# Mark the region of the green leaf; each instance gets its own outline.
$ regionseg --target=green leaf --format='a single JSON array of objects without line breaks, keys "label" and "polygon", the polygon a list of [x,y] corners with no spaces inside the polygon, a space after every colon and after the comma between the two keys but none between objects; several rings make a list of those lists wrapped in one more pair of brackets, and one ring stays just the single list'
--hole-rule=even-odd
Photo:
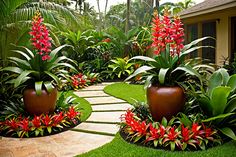
[{"label": "green leaf", "polygon": [[218,71],[221,73],[223,80],[223,84],[222,84],[224,87],[227,83],[229,79],[229,75],[226,69],[222,68],[221,67]]},{"label": "green leaf", "polygon": [[236,87],[236,74],[235,74],[231,76],[230,77],[227,83],[227,86],[231,87],[231,92],[235,91]]},{"label": "green leaf", "polygon": [[190,74],[190,75],[198,77],[201,82],[201,75],[195,70],[193,68],[189,66],[181,66],[179,67],[178,67],[171,72],[173,73],[179,70],[184,71],[186,73]]},{"label": "green leaf", "polygon": [[52,50],[50,54],[51,60],[53,60],[57,53],[62,49],[67,46],[70,46],[68,45],[63,45],[56,48],[57,49]]},{"label": "green leaf", "polygon": [[228,127],[224,127],[226,128],[220,128],[219,130],[224,134],[234,140],[236,140],[236,137],[233,131],[231,131],[233,130]]},{"label": "green leaf", "polygon": [[202,120],[202,122],[209,122],[214,121],[219,119],[223,119],[234,114],[235,113],[227,113],[225,114],[220,114],[220,115],[208,118],[209,119]]},{"label": "green leaf", "polygon": [[131,60],[135,60],[136,59],[150,62],[156,62],[156,60],[152,58],[144,56],[134,56],[136,57],[132,57],[129,61]]},{"label": "green leaf", "polygon": [[139,68],[134,72],[134,73],[124,80],[127,81],[132,78],[139,74],[144,73],[145,73],[150,70],[155,68],[153,67],[147,66],[143,66]]},{"label": "green leaf", "polygon": [[212,90],[217,87],[220,86],[221,86],[222,82],[223,82],[223,78],[220,72],[219,74],[219,71],[215,71],[217,72],[214,72],[209,81],[208,90],[207,89],[208,96],[211,96],[212,94]]},{"label": "green leaf", "polygon": [[184,59],[184,57],[192,52],[194,52],[194,51],[199,49],[202,48],[214,48],[210,46],[197,46],[192,48],[191,48],[182,52],[179,57],[180,60]]},{"label": "green leaf", "polygon": [[31,69],[31,67],[29,63],[30,62],[28,62],[25,60],[20,59],[16,57],[9,57],[10,61],[12,61],[16,62],[19,67],[20,65],[20,68],[27,69]]},{"label": "green leaf", "polygon": [[44,82],[44,85],[48,93],[51,93],[52,92],[54,87],[53,86],[51,83],[52,82],[46,81],[48,82]]},{"label": "green leaf", "polygon": [[51,133],[52,129],[51,127],[47,127],[47,130],[49,134]]},{"label": "green leaf", "polygon": [[48,69],[49,71],[53,69],[61,66],[64,67],[68,67],[75,71],[77,73],[78,73],[77,69],[75,67],[68,63],[59,63],[55,64],[51,65],[53,66],[48,67]]},{"label": "green leaf", "polygon": [[28,76],[30,74],[36,72],[34,71],[30,70],[26,70],[24,71],[15,79],[14,84],[15,89],[17,87],[22,83],[26,76]]},{"label": "green leaf", "polygon": [[158,140],[154,140],[154,147],[157,147],[158,143]]},{"label": "green leaf", "polygon": [[183,51],[185,51],[195,45],[204,40],[209,39],[214,39],[215,41],[215,38],[211,37],[202,37],[204,38],[200,38],[195,40],[188,44],[184,46]]},{"label": "green leaf", "polygon": [[43,81],[39,81],[41,82],[35,82],[35,90],[37,95],[40,96],[42,93],[42,87]]},{"label": "green leaf", "polygon": [[18,74],[22,73],[23,70],[17,67],[6,67],[0,70],[1,71],[10,71]]},{"label": "green leaf", "polygon": [[236,109],[236,97],[233,97],[232,100],[231,98],[227,104],[227,106],[224,113],[234,112]]},{"label": "green leaf", "polygon": [[161,123],[164,127],[167,127],[168,123],[167,119],[164,117],[163,116]]},{"label": "green leaf", "polygon": [[159,80],[160,84],[164,84],[166,75],[169,69],[170,68],[163,69],[162,67],[159,72]]},{"label": "green leaf", "polygon": [[174,151],[175,149],[175,142],[170,142],[171,151]]},{"label": "green leaf", "polygon": [[227,99],[230,93],[231,89],[230,87],[223,87],[222,86],[214,88],[212,92],[212,96],[210,97],[212,110],[213,110],[213,116],[216,116],[220,114],[224,113],[224,111],[227,105],[227,100],[229,99]]},{"label": "green leaf", "polygon": [[22,55],[23,56],[29,61],[31,58],[25,53],[21,51],[17,50],[12,50],[12,51]]},{"label": "green leaf", "polygon": [[152,78],[155,76],[153,75],[149,75],[146,80],[144,85],[144,89],[146,89],[150,86]]},{"label": "green leaf", "polygon": [[59,78],[55,75],[48,71],[44,71],[44,73],[45,73],[51,77],[57,84],[58,85],[60,81],[59,82]]}]

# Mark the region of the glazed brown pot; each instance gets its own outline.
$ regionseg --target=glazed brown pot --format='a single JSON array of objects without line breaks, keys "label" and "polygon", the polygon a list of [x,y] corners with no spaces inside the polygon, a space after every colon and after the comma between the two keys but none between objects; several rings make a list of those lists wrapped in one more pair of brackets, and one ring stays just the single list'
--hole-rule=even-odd
[{"label": "glazed brown pot", "polygon": [[51,93],[49,93],[45,90],[42,90],[42,94],[38,96],[35,90],[30,88],[31,89],[25,89],[23,93],[23,99],[26,111],[31,114],[39,115],[43,113],[55,112],[54,111],[56,106],[57,94],[57,90],[55,87]]},{"label": "glazed brown pot", "polygon": [[151,111],[152,116],[155,121],[161,121],[163,117],[165,117],[169,120],[175,115],[183,109],[185,102],[185,95],[183,89],[177,86],[173,87],[166,87],[150,86],[147,90],[147,99],[150,111]]}]

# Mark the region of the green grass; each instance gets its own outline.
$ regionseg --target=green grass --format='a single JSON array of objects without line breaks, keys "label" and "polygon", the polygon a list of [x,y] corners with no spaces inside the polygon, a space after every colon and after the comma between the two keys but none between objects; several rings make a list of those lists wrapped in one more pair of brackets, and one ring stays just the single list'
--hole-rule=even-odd
[{"label": "green grass", "polygon": [[131,104],[132,104],[136,101],[135,100],[144,102],[145,100],[146,102],[146,96],[145,92],[144,87],[143,85],[132,85],[125,83],[114,83],[116,84],[112,84],[105,87],[104,92],[115,97],[122,99],[126,101]]},{"label": "green grass", "polygon": [[[174,152],[143,147],[132,144],[127,143],[126,141],[121,138],[119,134],[115,135],[115,139],[111,142],[99,148],[84,154],[78,156],[81,157],[106,157],[104,156],[111,157],[231,157],[235,156],[236,152],[236,141],[232,141],[224,144],[224,145],[219,146],[203,151],[186,152],[178,151]],[[143,89],[143,86],[137,85],[130,85],[123,83],[116,83],[118,84],[113,84],[106,87],[105,89],[106,93],[122,99],[127,101],[131,103],[133,102],[132,98],[143,101],[145,100],[145,93]]]}]

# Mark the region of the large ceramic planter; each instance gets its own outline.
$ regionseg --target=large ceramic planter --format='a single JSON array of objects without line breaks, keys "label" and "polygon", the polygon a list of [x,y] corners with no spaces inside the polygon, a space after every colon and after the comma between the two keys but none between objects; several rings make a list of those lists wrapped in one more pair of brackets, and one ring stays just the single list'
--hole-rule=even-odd
[{"label": "large ceramic planter", "polygon": [[159,121],[161,121],[163,117],[165,117],[169,120],[170,119],[179,112],[183,109],[185,102],[185,95],[183,89],[177,86],[173,87],[164,87],[152,86],[147,89],[147,99],[150,111],[154,120]]},{"label": "large ceramic planter", "polygon": [[31,114],[34,114],[39,115],[43,113],[55,112],[54,111],[56,106],[57,94],[57,90],[55,87],[51,93],[48,93],[46,90],[42,90],[42,94],[41,95],[37,95],[35,90],[33,89],[25,89],[23,93],[23,99],[26,111]]}]

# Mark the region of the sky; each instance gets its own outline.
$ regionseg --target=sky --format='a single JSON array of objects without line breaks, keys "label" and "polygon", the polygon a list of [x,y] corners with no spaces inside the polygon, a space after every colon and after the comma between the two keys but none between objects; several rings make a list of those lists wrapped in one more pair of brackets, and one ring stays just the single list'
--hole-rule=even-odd
[{"label": "sky", "polygon": [[[126,3],[127,0],[108,0],[108,8],[107,10],[109,10],[109,8],[113,5],[115,5],[121,3]],[[86,2],[88,2],[92,5],[90,6],[94,6],[95,10],[98,11],[97,2],[97,0],[86,0]],[[101,11],[104,12],[105,8],[105,6],[106,0],[99,0],[100,4]],[[160,4],[167,2],[171,2],[175,3],[180,1],[184,1],[182,0],[160,0]],[[193,0],[197,3],[199,3],[203,1],[205,0]]]}]

